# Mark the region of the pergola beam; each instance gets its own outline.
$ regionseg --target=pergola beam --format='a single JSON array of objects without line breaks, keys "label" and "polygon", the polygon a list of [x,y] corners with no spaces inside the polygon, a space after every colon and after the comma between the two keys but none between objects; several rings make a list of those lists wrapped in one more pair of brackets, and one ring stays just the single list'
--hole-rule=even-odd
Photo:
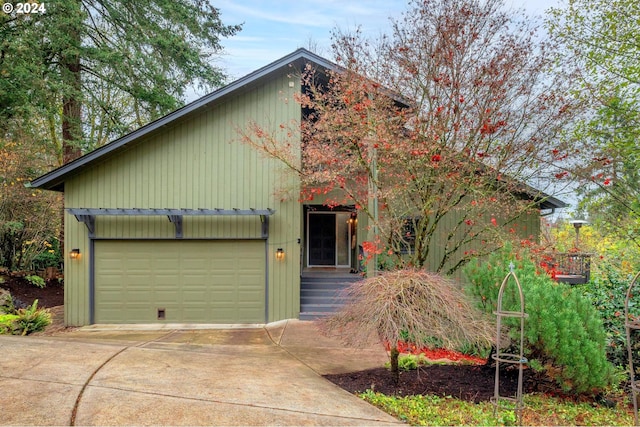
[{"label": "pergola beam", "polygon": [[109,215],[112,216],[168,216],[172,215],[189,216],[214,216],[218,215],[231,216],[268,216],[273,215],[276,211],[269,208],[265,209],[240,209],[236,208],[230,209],[223,209],[219,208],[211,209],[171,209],[167,208],[163,209],[149,208],[70,208],[66,210],[74,216],[82,215],[103,216]]},{"label": "pergola beam", "polygon": [[223,209],[219,208],[211,209],[176,209],[136,208],[68,208],[67,210],[70,214],[74,215],[79,222],[83,222],[86,226],[88,230],[90,239],[95,237],[95,220],[96,216],[167,216],[170,222],[174,224],[175,228],[175,236],[177,240],[183,237],[183,216],[259,216],[261,221],[261,230],[262,238],[268,238],[268,217],[274,214],[276,211],[269,208],[265,209],[240,209],[236,208],[230,209]]}]

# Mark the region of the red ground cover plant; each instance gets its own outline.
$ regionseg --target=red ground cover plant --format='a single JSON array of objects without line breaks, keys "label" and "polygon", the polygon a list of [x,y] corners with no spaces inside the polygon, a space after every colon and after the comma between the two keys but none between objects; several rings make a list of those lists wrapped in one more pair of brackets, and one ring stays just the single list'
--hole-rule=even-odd
[{"label": "red ground cover plant", "polygon": [[[462,361],[480,365],[487,363],[486,359],[476,356],[468,355],[457,351],[440,348],[436,348],[434,349],[426,347],[420,347],[410,343],[399,341],[396,348],[402,354],[409,354],[418,355],[423,354],[428,360],[440,360],[445,359],[454,362]],[[389,351],[390,347],[389,343],[385,343],[386,350]]]}]

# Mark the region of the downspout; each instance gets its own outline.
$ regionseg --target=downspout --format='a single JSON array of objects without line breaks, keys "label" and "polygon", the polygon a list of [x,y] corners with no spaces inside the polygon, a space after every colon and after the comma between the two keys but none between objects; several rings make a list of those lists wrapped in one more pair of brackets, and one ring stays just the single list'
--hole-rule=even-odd
[{"label": "downspout", "polygon": [[[371,242],[376,242],[378,235],[378,219],[379,221],[377,186],[378,173],[377,168],[377,150],[371,143],[370,152],[371,159],[372,178],[369,179],[369,185],[368,208],[372,214],[373,220],[373,225],[369,228],[368,239]],[[375,250],[367,264],[367,277],[373,277],[377,276],[377,254]]]}]

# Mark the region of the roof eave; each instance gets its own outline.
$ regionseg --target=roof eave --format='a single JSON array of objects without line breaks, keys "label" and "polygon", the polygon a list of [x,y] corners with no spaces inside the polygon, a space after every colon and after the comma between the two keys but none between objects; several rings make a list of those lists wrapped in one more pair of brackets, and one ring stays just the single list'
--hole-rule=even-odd
[{"label": "roof eave", "polygon": [[337,65],[305,49],[301,48],[288,55],[265,66],[217,90],[170,113],[165,116],[105,145],[94,150],[75,160],[53,170],[31,181],[30,185],[34,188],[39,188],[56,191],[64,191],[64,182],[70,175],[78,173],[82,169],[94,163],[132,143],[133,143],[165,126],[172,124],[201,109],[206,108],[232,92],[238,91],[279,70],[284,67],[300,62],[312,62],[317,66],[329,69],[335,69]]},{"label": "roof eave", "polygon": [[559,199],[552,196],[546,195],[545,196],[540,203],[540,208],[543,209],[558,209],[565,208],[569,206],[569,204]]}]

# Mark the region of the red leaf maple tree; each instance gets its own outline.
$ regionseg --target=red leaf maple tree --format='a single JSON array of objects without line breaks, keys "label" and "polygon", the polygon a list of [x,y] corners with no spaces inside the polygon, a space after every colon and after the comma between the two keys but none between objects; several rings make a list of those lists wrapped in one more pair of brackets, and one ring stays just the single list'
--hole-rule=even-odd
[{"label": "red leaf maple tree", "polygon": [[392,34],[370,43],[357,32],[350,34],[334,31],[333,51],[337,67],[333,70],[318,70],[310,65],[301,72],[302,91],[296,98],[303,111],[301,120],[280,125],[275,131],[253,123],[241,131],[243,141],[284,162],[301,179],[300,201],[307,202],[320,198],[326,206],[354,205],[374,229],[376,252],[394,256],[397,266],[427,267],[432,271],[452,274],[472,257],[494,250],[507,239],[529,237],[530,230],[518,229],[518,218],[538,213],[538,203],[544,196],[526,183],[546,183],[556,175],[554,143],[578,110],[567,94],[565,76],[551,73],[549,46],[537,36],[531,22],[502,10],[502,1],[442,0],[415,0],[400,20],[394,22]]}]

